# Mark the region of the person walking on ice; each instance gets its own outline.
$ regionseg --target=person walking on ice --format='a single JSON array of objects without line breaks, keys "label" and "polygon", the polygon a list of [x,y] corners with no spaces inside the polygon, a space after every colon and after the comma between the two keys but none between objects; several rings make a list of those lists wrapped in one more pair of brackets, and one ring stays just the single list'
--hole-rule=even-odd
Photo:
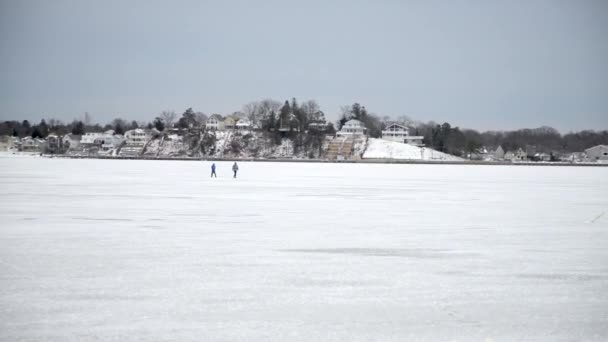
[{"label": "person walking on ice", "polygon": [[232,167],[232,169],[234,173],[233,179],[234,178],[238,177],[237,176],[237,172],[239,168],[238,167],[237,163],[235,162]]},{"label": "person walking on ice", "polygon": [[214,175],[216,179],[217,177],[216,170],[216,166],[214,162],[211,166],[211,177],[214,177]]}]

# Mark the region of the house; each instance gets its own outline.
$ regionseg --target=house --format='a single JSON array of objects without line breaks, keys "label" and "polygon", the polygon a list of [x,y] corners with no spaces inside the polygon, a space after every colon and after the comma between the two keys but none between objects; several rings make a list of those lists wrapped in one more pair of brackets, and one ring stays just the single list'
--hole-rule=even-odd
[{"label": "house", "polygon": [[494,152],[493,156],[495,160],[500,160],[504,159],[505,155],[505,151],[503,150],[501,146],[498,146],[498,147]]},{"label": "house", "polygon": [[236,124],[237,120],[231,116],[229,116],[225,118],[223,124],[224,124],[224,128],[227,129],[231,130],[236,128]]},{"label": "house", "polygon": [[587,160],[594,161],[608,161],[608,145],[598,145],[596,146],[595,146],[585,150],[586,156],[587,156]]},{"label": "house", "polygon": [[252,127],[252,125],[249,119],[247,118],[241,118],[236,124],[236,129],[243,130],[250,130]]},{"label": "house", "polygon": [[206,129],[209,130],[224,130],[224,121],[220,114],[213,114],[207,119],[206,124]]},{"label": "house", "polygon": [[507,151],[504,156],[504,160],[515,161],[523,161],[527,160],[527,155],[525,151],[521,148],[514,152],[512,151]]},{"label": "house", "polygon": [[514,157],[515,157],[514,160],[519,161],[523,161],[527,160],[527,153],[521,148],[520,148],[515,152]]},{"label": "house", "polygon": [[323,131],[327,130],[327,122],[324,120],[318,120],[320,121],[316,121],[309,123],[308,127],[310,130]]},{"label": "house", "polygon": [[104,136],[104,133],[94,132],[90,132],[86,133],[81,137],[80,144],[84,147],[91,147],[94,143],[97,138]]},{"label": "house", "polygon": [[581,162],[585,160],[585,153],[583,152],[573,152],[575,153],[566,154],[561,156],[560,159],[561,161],[566,162],[572,162],[570,163],[577,162]]},{"label": "house", "polygon": [[0,136],[0,151],[9,151],[18,149],[20,145],[19,139],[20,138],[7,135],[3,135],[5,136]]},{"label": "house", "polygon": [[135,156],[141,154],[146,144],[150,139],[151,137],[145,130],[141,129],[133,129],[125,132],[124,141],[124,145],[120,149],[120,155],[127,156]]},{"label": "house", "polygon": [[80,143],[82,136],[80,135],[70,134],[68,134],[62,137],[62,144],[65,150],[75,150],[79,148],[80,147]]},{"label": "house", "polygon": [[46,142],[42,139],[36,138],[26,137],[21,140],[21,151],[26,152],[34,152],[38,153],[42,152],[42,150]]},{"label": "house", "polygon": [[133,146],[139,146],[143,147],[149,139],[150,137],[148,133],[142,129],[137,128],[139,129],[128,130],[130,131],[125,132],[124,138],[125,138],[127,144]]},{"label": "house", "polygon": [[551,155],[547,153],[540,152],[534,154],[533,159],[535,161],[551,161]]},{"label": "house", "polygon": [[51,153],[59,153],[62,149],[62,140],[55,134],[50,134],[47,136],[46,143],[46,152]]},{"label": "house", "polygon": [[423,142],[424,136],[411,136],[409,133],[409,128],[405,126],[394,123],[386,127],[382,132],[382,139],[392,141],[409,144],[416,146],[424,146]]},{"label": "house", "polygon": [[113,135],[105,134],[99,137],[94,141],[94,145],[99,148],[99,152],[110,152],[117,149],[125,142],[125,138],[121,135]]},{"label": "house", "polygon": [[346,122],[338,133],[338,135],[364,135],[366,132],[366,128],[362,122],[358,120],[354,119],[353,119]]}]

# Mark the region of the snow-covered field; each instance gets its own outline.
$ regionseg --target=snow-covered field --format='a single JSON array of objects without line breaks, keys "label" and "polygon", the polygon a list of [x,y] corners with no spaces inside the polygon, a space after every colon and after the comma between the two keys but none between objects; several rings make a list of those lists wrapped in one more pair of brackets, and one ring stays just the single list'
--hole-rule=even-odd
[{"label": "snow-covered field", "polygon": [[0,161],[0,341],[419,341],[607,341],[608,337],[608,168],[572,167],[270,163],[240,163],[239,180],[230,179],[229,163],[217,163],[219,178],[209,179],[209,162],[84,160],[3,157]]},{"label": "snow-covered field", "polygon": [[463,159],[459,157],[437,151],[430,148],[420,147],[407,144],[379,139],[370,138],[368,141],[368,145],[363,157],[365,159],[388,159],[411,160],[444,161],[463,161]]}]

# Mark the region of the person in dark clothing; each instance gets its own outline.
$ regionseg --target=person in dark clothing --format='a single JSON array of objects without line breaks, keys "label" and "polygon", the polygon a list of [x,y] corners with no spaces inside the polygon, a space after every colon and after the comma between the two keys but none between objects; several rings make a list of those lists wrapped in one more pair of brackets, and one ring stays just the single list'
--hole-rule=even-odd
[{"label": "person in dark clothing", "polygon": [[235,162],[233,166],[232,165],[232,169],[234,173],[233,179],[234,178],[238,177],[237,176],[237,172],[239,168],[236,162]]},{"label": "person in dark clothing", "polygon": [[214,176],[217,178],[216,170],[216,166],[214,162],[211,167],[211,177],[215,177]]}]

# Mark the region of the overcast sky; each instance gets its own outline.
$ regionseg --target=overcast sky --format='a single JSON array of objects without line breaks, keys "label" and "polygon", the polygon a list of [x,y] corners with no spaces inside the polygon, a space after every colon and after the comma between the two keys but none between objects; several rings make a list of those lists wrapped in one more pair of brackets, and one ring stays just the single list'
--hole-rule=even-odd
[{"label": "overcast sky", "polygon": [[202,112],[228,114],[238,110],[247,102],[263,99],[316,99],[329,118],[336,119],[340,106],[358,101],[374,113],[393,116],[406,115],[421,121],[433,120],[476,129],[511,129],[549,125],[563,131],[586,129],[608,129],[608,1],[602,0],[407,1],[328,1],[324,0],[276,1],[0,1],[0,120],[12,119],[38,121],[43,117],[70,120],[89,112],[95,121],[105,123],[116,117],[151,121],[161,110],[172,109],[180,113],[189,107]]}]

